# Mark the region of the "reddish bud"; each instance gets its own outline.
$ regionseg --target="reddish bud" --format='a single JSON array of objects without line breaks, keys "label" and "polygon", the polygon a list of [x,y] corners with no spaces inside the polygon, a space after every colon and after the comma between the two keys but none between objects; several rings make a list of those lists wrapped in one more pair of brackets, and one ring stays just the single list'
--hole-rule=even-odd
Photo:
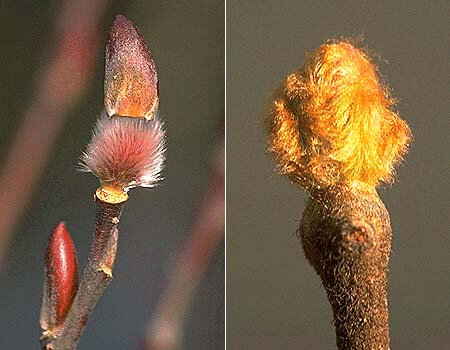
[{"label": "reddish bud", "polygon": [[155,63],[149,50],[144,38],[136,26],[128,19],[121,15],[117,15],[112,24],[106,48],[104,93],[105,95],[104,102],[107,112],[110,117],[114,115],[133,117],[141,117],[150,120],[155,114],[158,108],[159,103],[158,80]]},{"label": "reddish bud", "polygon": [[46,330],[50,330],[62,324],[70,308],[77,291],[78,285],[78,280],[77,261],[75,249],[71,236],[67,230],[64,222],[60,222],[56,227],[53,233],[50,237],[46,250],[45,263],[45,275],[43,297],[40,322],[42,329]]}]

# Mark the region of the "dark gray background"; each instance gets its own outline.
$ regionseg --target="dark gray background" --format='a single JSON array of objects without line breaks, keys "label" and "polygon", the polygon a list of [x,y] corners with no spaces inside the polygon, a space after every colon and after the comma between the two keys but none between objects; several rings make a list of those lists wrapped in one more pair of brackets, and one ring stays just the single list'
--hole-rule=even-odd
[{"label": "dark gray background", "polygon": [[[210,170],[210,160],[221,131],[224,113],[224,1],[198,0],[194,1],[116,1],[109,9],[99,27],[102,32],[95,70],[90,85],[73,111],[46,168],[42,181],[18,228],[12,243],[8,265],[0,280],[0,349],[38,349],[40,330],[38,323],[43,279],[43,257],[47,238],[59,220],[65,220],[76,244],[82,269],[86,258],[93,226],[95,209],[92,195],[99,182],[93,175],[75,172],[81,150],[90,138],[91,129],[103,104],[104,45],[110,24],[117,13],[122,13],[134,21],[146,37],[158,68],[160,83],[160,114],[166,125],[168,140],[167,162],[162,185],[151,191],[137,189],[132,191],[121,222],[121,232],[115,277],[91,317],[80,344],[80,349],[137,349],[158,298],[166,282],[177,250],[184,241],[202,196]],[[4,159],[27,105],[38,69],[48,61],[53,43],[54,18],[59,8],[60,1],[1,1],[1,75],[0,160]],[[185,349],[224,349],[224,245],[215,256],[195,299],[187,319]]]},{"label": "dark gray background", "polygon": [[398,180],[394,185],[381,188],[379,192],[391,214],[394,235],[389,277],[389,300],[392,349],[444,349],[450,342],[450,257],[448,169],[448,117],[449,60],[448,1],[250,1],[228,0],[227,5],[227,345],[230,350],[315,349],[334,349],[335,345],[331,311],[319,279],[305,260],[295,234],[307,197],[304,191],[289,184],[288,180],[273,173],[274,164],[264,153],[263,115],[272,92],[286,75],[303,64],[305,54],[315,49],[327,39],[363,35],[394,95],[399,98],[398,110],[411,127],[414,139],[405,163],[398,168]]}]

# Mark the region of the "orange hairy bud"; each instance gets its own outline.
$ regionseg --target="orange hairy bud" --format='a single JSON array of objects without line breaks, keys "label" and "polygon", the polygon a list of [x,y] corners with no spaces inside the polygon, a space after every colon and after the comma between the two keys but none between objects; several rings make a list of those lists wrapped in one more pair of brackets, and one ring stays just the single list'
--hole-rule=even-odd
[{"label": "orange hairy bud", "polygon": [[155,63],[144,39],[137,27],[128,19],[122,15],[118,15],[113,22],[106,47],[104,92],[105,96],[104,103],[109,116],[117,115],[122,116],[145,118],[149,120],[153,118],[158,109],[159,102],[158,81],[157,73]]},{"label": "orange hairy bud", "polygon": [[381,181],[387,182],[393,179],[393,165],[399,161],[406,151],[410,137],[409,127],[392,109],[394,102],[386,88],[381,84],[376,67],[365,53],[347,41],[324,44],[309,56],[302,68],[289,75],[275,93],[266,122],[268,134],[268,149],[276,158],[280,172],[307,189],[360,182],[375,186]]}]

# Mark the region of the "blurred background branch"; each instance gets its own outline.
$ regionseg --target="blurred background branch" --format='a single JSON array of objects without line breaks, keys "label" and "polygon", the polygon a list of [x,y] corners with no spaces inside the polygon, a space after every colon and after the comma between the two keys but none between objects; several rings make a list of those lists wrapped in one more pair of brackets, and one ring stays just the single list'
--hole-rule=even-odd
[{"label": "blurred background branch", "polygon": [[217,254],[217,249],[224,236],[224,217],[225,213],[224,190],[224,160],[225,150],[223,140],[216,148],[213,160],[213,170],[203,196],[202,202],[188,236],[179,253],[173,270],[170,275],[167,286],[159,300],[155,313],[150,321],[147,331],[145,343],[146,350],[170,350],[179,349],[182,345],[183,339],[183,325],[186,314],[194,296],[213,255]]},{"label": "blurred background branch", "polygon": [[16,224],[29,202],[48,159],[49,154],[64,127],[69,110],[78,102],[79,98],[88,82],[95,58],[98,41],[97,27],[110,0],[91,1],[87,0],[67,0],[63,5],[56,19],[54,38],[57,42],[51,59],[37,74],[38,76],[32,96],[21,123],[2,167],[0,179],[0,270],[4,262],[11,236],[14,232]]}]

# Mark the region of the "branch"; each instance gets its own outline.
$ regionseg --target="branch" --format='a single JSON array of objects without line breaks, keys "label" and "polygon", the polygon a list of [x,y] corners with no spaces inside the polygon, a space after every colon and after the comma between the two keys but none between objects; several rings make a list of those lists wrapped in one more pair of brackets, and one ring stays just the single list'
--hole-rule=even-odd
[{"label": "branch", "polygon": [[57,330],[48,334],[44,334],[41,340],[42,349],[72,350],[76,348],[77,344],[86,324],[88,317],[106,288],[112,280],[112,272],[117,249],[118,233],[118,225],[124,203],[113,204],[102,201],[96,197],[96,203],[97,207],[95,227],[89,256],[78,291],[65,321]]},{"label": "branch", "polygon": [[400,160],[407,150],[410,134],[408,126],[392,109],[394,99],[389,96],[388,89],[381,84],[375,67],[366,53],[352,45],[349,41],[330,41],[320,47],[308,57],[303,67],[289,75],[276,92],[267,118],[268,150],[276,157],[279,173],[289,177],[292,182],[310,191],[310,198],[301,223],[299,234],[305,255],[321,278],[333,311],[338,350],[389,349],[389,334],[387,296],[387,271],[391,241],[391,231],[389,214],[377,194],[376,187],[379,183],[392,181],[394,165]]},{"label": "branch", "polygon": [[344,187],[334,191],[323,191],[312,195],[307,205],[300,225],[299,236],[306,257],[321,278],[333,311],[334,321],[338,349],[354,350],[369,349],[389,349],[389,336],[387,286],[387,272],[391,241],[391,231],[389,214],[375,191],[357,190]]},{"label": "branch", "polygon": [[[89,256],[78,291],[67,315],[62,323],[53,322],[51,329],[47,329],[46,315],[52,315],[53,305],[68,305],[60,297],[57,292],[64,288],[57,280],[53,289],[54,293],[45,293],[43,300],[44,319],[40,319],[44,329],[41,339],[42,349],[65,350],[74,350],[84,329],[89,316],[101,296],[112,279],[112,272],[117,249],[118,233],[117,227],[124,204],[128,198],[128,191],[135,186],[153,187],[160,181],[165,155],[165,133],[161,123],[154,113],[158,105],[158,81],[154,62],[142,35],[132,21],[119,14],[113,21],[106,49],[105,92],[105,105],[113,108],[115,115],[103,115],[99,118],[91,140],[81,158],[81,170],[92,172],[99,178],[100,186],[97,190],[95,196],[97,207],[95,227]],[[63,264],[54,267],[60,275],[65,273]],[[54,296],[59,304],[48,300],[47,295]],[[46,281],[53,281],[50,276],[46,276]],[[125,95],[117,91],[128,91]],[[66,314],[61,312],[59,320]],[[119,83],[114,81],[120,75]]]},{"label": "branch", "polygon": [[106,0],[91,1],[85,0],[66,0],[62,6],[56,19],[55,30],[56,34],[54,39],[57,43],[48,65],[39,70],[35,88],[30,102],[27,108],[1,170],[0,177],[0,249],[0,267],[7,254],[8,247],[17,222],[27,205],[43,171],[49,155],[59,135],[64,127],[69,111],[77,102],[89,79],[93,66],[98,40],[98,32],[97,27],[110,1]]}]

